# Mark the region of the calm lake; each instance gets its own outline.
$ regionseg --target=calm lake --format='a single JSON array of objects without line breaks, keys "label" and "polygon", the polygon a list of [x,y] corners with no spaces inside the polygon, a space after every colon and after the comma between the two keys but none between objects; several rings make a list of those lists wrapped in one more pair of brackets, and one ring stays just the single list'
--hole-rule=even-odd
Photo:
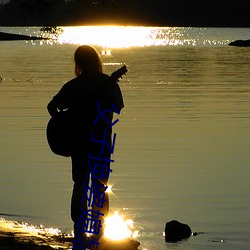
[{"label": "calm lake", "polygon": [[[140,232],[137,240],[141,243],[140,250],[214,249],[231,250],[250,248],[250,190],[249,186],[250,166],[250,48],[231,47],[227,44],[235,39],[250,39],[250,29],[210,28],[104,27],[62,27],[64,33],[58,36],[58,42],[22,41],[0,42],[0,156],[0,217],[58,228],[65,232],[71,232],[72,224],[70,217],[70,201],[72,188],[70,159],[54,155],[50,150],[46,140],[45,131],[49,116],[46,108],[47,104],[65,82],[74,77],[73,53],[79,44],[87,43],[95,45],[102,56],[105,72],[109,74],[125,63],[130,71],[120,82],[125,103],[125,107],[119,116],[119,121],[114,127],[116,141],[110,182],[113,192],[110,203],[111,211],[117,211],[126,218],[134,220],[134,228]],[[189,225],[194,232],[203,232],[203,234],[175,244],[165,243],[163,233],[166,222],[174,219],[178,220]],[[38,27],[0,27],[0,31],[34,35],[40,34]]]}]

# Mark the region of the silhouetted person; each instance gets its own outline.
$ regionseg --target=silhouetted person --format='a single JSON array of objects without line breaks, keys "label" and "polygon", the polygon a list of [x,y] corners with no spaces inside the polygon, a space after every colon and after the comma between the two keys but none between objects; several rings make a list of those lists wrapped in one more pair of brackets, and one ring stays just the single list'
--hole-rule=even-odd
[{"label": "silhouetted person", "polygon": [[[124,106],[121,92],[117,82],[113,80],[108,76],[103,74],[101,61],[98,53],[93,47],[86,45],[82,45],[76,49],[74,56],[76,77],[65,84],[48,104],[48,111],[52,117],[56,115],[58,111],[67,109],[71,113],[72,137],[71,151],[72,167],[72,178],[74,182],[71,204],[71,217],[74,223],[74,233],[83,235],[81,227],[87,219],[88,210],[87,205],[91,202],[86,194],[89,186],[90,178],[92,178],[92,183],[94,190],[94,197],[99,197],[98,200],[104,200],[104,196],[99,193],[104,193],[110,171],[110,161],[96,160],[99,156],[103,159],[111,159],[111,149],[96,141],[103,141],[105,135],[105,140],[112,147],[112,126],[110,126],[113,116],[113,111],[119,113]],[[109,207],[108,193],[105,193],[105,201],[102,208],[93,205],[93,211],[99,211],[99,217],[96,213],[94,217],[101,220],[103,226],[104,218],[108,215]],[[99,179],[95,177],[93,173],[90,175],[91,170],[97,162],[101,166],[96,166],[96,170],[95,174]],[[100,112],[107,110],[104,114],[106,119],[100,116]],[[115,109],[110,110],[113,103]],[[104,173],[97,173],[102,169]],[[106,169],[102,166],[105,162]],[[86,211],[85,216],[82,210]],[[100,235],[103,233],[101,229]]]}]

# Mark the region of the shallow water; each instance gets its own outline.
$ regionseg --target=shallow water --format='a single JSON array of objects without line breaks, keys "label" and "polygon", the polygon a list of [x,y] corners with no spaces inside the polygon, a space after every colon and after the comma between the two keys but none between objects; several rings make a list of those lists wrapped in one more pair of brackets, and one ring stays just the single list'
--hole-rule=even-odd
[{"label": "shallow water", "polygon": [[[208,40],[212,37],[218,41],[211,46],[199,44],[195,46],[189,45],[116,48],[112,49],[112,56],[103,56],[105,72],[110,73],[125,62],[130,70],[127,75],[120,83],[125,102],[125,106],[114,129],[117,135],[110,182],[113,186],[114,194],[111,198],[111,210],[118,210],[126,217],[134,220],[136,229],[140,231],[141,249],[153,250],[176,249],[249,249],[250,244],[249,237],[250,223],[249,218],[250,200],[249,196],[250,134],[250,48],[229,47],[224,42],[220,45],[221,37],[217,34],[222,30],[210,29],[203,40]],[[72,78],[74,68],[72,56],[77,44],[44,44],[27,42],[0,42],[0,60],[2,81],[0,85],[0,166],[0,213],[18,215],[25,221],[59,228],[70,232],[72,225],[69,214],[71,190],[72,185],[71,178],[70,159],[53,155],[48,148],[45,136],[45,130],[49,117],[46,110],[46,105],[64,82]],[[173,219],[189,224],[193,231],[204,232],[204,234],[176,244],[166,244],[162,234],[166,222]],[[236,34],[249,34],[249,29],[228,29],[223,34],[223,41],[234,40]]]}]

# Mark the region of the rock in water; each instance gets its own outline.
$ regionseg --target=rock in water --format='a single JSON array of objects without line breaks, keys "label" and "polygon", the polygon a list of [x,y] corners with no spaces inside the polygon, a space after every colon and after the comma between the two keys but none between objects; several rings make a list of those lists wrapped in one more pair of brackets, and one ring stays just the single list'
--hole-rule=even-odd
[{"label": "rock in water", "polygon": [[175,242],[179,241],[183,239],[186,239],[190,237],[192,233],[191,228],[186,224],[181,223],[175,220],[173,220],[171,221],[166,223],[165,228],[165,241],[168,242]]},{"label": "rock in water", "polygon": [[233,46],[246,47],[250,47],[250,39],[248,40],[237,40],[229,43],[229,46]]}]

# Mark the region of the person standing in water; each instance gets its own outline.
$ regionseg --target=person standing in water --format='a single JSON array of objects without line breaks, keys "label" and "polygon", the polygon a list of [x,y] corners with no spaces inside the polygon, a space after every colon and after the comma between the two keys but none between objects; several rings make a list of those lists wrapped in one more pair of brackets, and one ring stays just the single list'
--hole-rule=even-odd
[{"label": "person standing in water", "polygon": [[[48,111],[51,116],[55,116],[59,111],[67,109],[71,114],[70,122],[72,127],[71,136],[71,146],[70,146],[72,166],[72,178],[74,183],[71,201],[71,217],[74,223],[74,234],[84,237],[85,233],[81,229],[79,222],[83,223],[87,220],[89,200],[86,193],[91,179],[94,195],[93,197],[100,197],[100,193],[105,193],[105,197],[101,197],[104,202],[102,209],[96,207],[96,202],[92,203],[94,211],[100,210],[99,214],[104,214],[96,217],[104,223],[104,218],[108,215],[109,209],[109,202],[108,195],[105,188],[107,186],[110,169],[110,161],[105,162],[106,167],[104,174],[99,176],[101,178],[93,178],[93,174],[89,175],[94,164],[94,159],[100,159],[100,153],[102,159],[110,159],[111,153],[109,148],[101,145],[95,141],[103,141],[105,131],[105,141],[112,145],[111,139],[112,135],[112,127],[109,125],[113,118],[113,112],[119,113],[124,106],[122,94],[117,82],[103,72],[100,56],[93,46],[83,45],[77,48],[74,55],[76,77],[66,83],[62,87],[49,103],[47,107]],[[106,117],[100,117],[100,111],[109,110],[102,114]],[[101,237],[103,233],[102,227],[99,234]],[[83,210],[87,212],[83,219]],[[110,109],[113,105],[114,109]]]}]

